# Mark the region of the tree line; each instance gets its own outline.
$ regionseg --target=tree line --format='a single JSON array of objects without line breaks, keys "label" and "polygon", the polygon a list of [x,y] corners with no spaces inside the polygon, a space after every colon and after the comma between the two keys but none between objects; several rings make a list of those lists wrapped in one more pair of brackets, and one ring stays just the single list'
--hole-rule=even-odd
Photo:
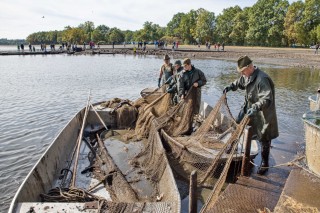
[{"label": "tree line", "polygon": [[122,30],[115,27],[111,28],[105,25],[100,25],[96,27],[93,22],[88,21],[76,27],[67,26],[61,31],[36,32],[29,35],[26,40],[33,44],[41,44],[39,43],[53,44],[65,42],[81,44],[91,41],[102,44],[118,43],[137,41],[150,41],[161,40],[170,43],[177,41],[184,44],[190,44],[210,42],[213,43],[219,42],[231,45],[284,46],[299,45],[306,46],[320,42],[320,0],[312,0],[298,1],[291,4],[286,0],[259,0],[252,6],[241,9],[239,6],[230,7],[225,9],[216,17],[214,13],[202,8],[195,10],[191,10],[187,13],[176,13],[169,22],[166,27],[162,27],[157,24],[147,21],[143,24],[143,28],[135,31],[127,30]]}]

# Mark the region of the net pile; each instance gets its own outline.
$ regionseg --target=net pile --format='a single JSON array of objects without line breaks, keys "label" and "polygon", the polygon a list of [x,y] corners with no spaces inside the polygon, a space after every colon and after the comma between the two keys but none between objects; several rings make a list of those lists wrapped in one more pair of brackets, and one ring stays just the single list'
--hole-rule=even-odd
[{"label": "net pile", "polygon": [[101,104],[102,109],[103,108],[112,108],[116,116],[116,124],[118,129],[125,129],[129,128],[130,129],[135,127],[135,123],[137,119],[138,115],[138,111],[135,105],[136,103],[133,102],[127,99],[124,99],[114,98]]},{"label": "net pile", "polygon": [[[155,102],[148,105],[143,110],[139,109],[139,117],[136,128],[136,132],[143,133],[141,136],[149,135],[148,140],[149,146],[153,145],[155,139],[153,135],[155,131],[160,131],[164,142],[169,149],[170,155],[173,159],[178,161],[174,169],[188,178],[191,172],[196,170],[201,178],[198,180],[199,184],[214,187],[205,206],[203,211],[210,209],[214,204],[226,181],[228,172],[232,161],[238,154],[242,152],[242,145],[244,140],[243,133],[245,126],[249,123],[249,118],[245,117],[238,125],[230,112],[227,102],[226,95],[222,96],[206,118],[198,127],[194,125],[196,119],[200,115],[195,115],[194,108],[195,108],[196,90],[192,88],[184,100],[180,102],[175,106],[170,107],[169,103],[170,99],[168,94],[164,94],[158,98]],[[148,146],[142,154],[147,155],[151,158],[154,157],[161,159],[161,157],[155,153],[150,153],[151,149]],[[161,174],[161,169],[156,162],[150,165],[155,169],[150,168],[151,174],[157,167]],[[151,123],[155,123],[153,128]]]}]

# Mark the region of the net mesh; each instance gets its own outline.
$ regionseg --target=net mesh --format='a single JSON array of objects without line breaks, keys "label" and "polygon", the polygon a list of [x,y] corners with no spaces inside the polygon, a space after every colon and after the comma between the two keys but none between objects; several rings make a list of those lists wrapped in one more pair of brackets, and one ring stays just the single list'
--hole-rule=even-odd
[{"label": "net mesh", "polygon": [[[236,123],[228,107],[226,95],[223,95],[207,116],[202,113],[196,114],[195,109],[197,104],[196,101],[197,90],[192,87],[188,92],[184,100],[180,101],[177,105],[171,105],[171,94],[165,93],[150,94],[133,102],[127,100],[113,99],[105,103],[102,107],[109,107],[114,109],[117,113],[117,125],[125,127],[135,127],[134,134],[137,140],[144,138],[148,138],[147,144],[140,153],[131,159],[132,164],[140,167],[155,187],[156,194],[150,196],[154,198],[161,194],[159,201],[165,201],[151,204],[138,201],[134,192],[123,176],[110,161],[106,153],[102,160],[103,162],[96,167],[101,168],[112,165],[110,168],[106,168],[107,173],[101,173],[99,180],[103,181],[107,188],[108,178],[112,174],[112,180],[122,182],[113,186],[121,185],[126,187],[113,188],[115,195],[111,194],[115,202],[109,202],[105,200],[101,200],[101,212],[138,212],[145,211],[149,207],[151,212],[175,212],[175,209],[179,209],[174,201],[174,193],[163,194],[160,190],[160,185],[166,183],[164,176],[165,170],[168,169],[168,161],[161,142],[166,146],[168,155],[173,161],[177,162],[175,170],[180,174],[185,175],[188,179],[191,172],[195,170],[198,172],[198,183],[205,186],[211,186],[213,189],[206,203],[202,209],[202,212],[209,211],[216,201],[226,181],[228,172],[232,161],[236,157],[242,152],[242,144],[244,144],[243,131],[249,120],[246,116],[239,125]],[[122,195],[132,198],[134,203],[128,203],[121,199]],[[100,152],[104,152],[102,146]],[[159,131],[162,138],[160,140]],[[133,137],[125,137],[129,139]]]},{"label": "net mesh", "polygon": [[[199,184],[214,187],[202,211],[210,210],[216,201],[226,181],[228,172],[233,159],[242,153],[242,147],[244,140],[243,133],[245,126],[249,123],[249,118],[245,117],[240,124],[237,124],[231,113],[227,103],[226,95],[222,96],[204,121],[200,116],[195,114],[194,110],[196,97],[196,89],[192,88],[184,100],[172,107],[169,106],[169,98],[168,94],[163,94],[153,103],[146,106],[144,110],[139,110],[139,119],[142,124],[136,125],[136,132],[145,133],[140,136],[146,136],[149,132],[149,144],[152,144],[153,139],[152,134],[153,131],[160,131],[163,141],[167,146],[171,158],[178,161],[179,168],[175,168],[179,174],[185,174],[187,179],[191,172],[196,170],[201,178],[198,180]],[[156,127],[150,128],[150,122],[154,121]],[[149,118],[140,120],[140,116]],[[158,104],[162,105],[160,110]],[[143,154],[148,153],[146,149]],[[194,123],[200,123],[198,126]],[[139,129],[142,125],[143,129]],[[150,152],[149,155],[154,155]],[[142,123],[147,121],[148,123]]]}]

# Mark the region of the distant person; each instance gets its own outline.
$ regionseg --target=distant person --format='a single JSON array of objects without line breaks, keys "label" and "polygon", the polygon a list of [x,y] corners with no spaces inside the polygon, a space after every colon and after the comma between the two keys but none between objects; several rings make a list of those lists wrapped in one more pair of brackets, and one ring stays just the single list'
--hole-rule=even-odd
[{"label": "distant person", "polygon": [[207,81],[205,76],[203,72],[199,69],[195,68],[191,63],[191,61],[189,58],[185,58],[183,61],[184,72],[183,72],[181,77],[179,80],[178,91],[179,97],[183,100],[187,94],[191,87],[195,87],[197,90],[197,94],[195,102],[194,114],[198,114],[200,109],[201,99],[201,87],[205,85]]},{"label": "distant person", "polygon": [[220,43],[219,42],[217,43],[218,51],[220,51]]},{"label": "distant person", "polygon": [[115,42],[112,42],[112,48],[114,49]]},{"label": "distant person", "polygon": [[[158,86],[159,87],[161,87],[173,74],[174,69],[172,63],[170,63],[170,57],[166,54],[163,59],[164,61],[163,66],[162,64],[159,71]],[[162,88],[164,89],[161,91],[165,92],[166,88]]]},{"label": "distant person", "polygon": [[320,45],[318,44],[320,43],[317,43],[315,49],[315,54],[318,54],[318,50]]},{"label": "distant person", "polygon": [[235,91],[238,89],[245,90],[245,102],[243,105],[243,113],[239,113],[236,123],[240,123],[246,113],[250,117],[250,121],[249,125],[253,128],[253,138],[259,140],[261,143],[261,156],[262,160],[257,173],[261,175],[268,171],[269,163],[269,157],[271,144],[271,140],[276,138],[279,136],[275,102],[275,92],[274,83],[268,75],[257,67],[253,65],[252,61],[247,55],[239,57],[237,69],[242,76],[224,89],[222,93],[226,93],[229,91]]},{"label": "distant person", "polygon": [[30,42],[29,45],[29,51],[32,52],[32,46]]},{"label": "distant person", "polygon": [[35,52],[35,46],[31,47],[33,48],[33,52]]},{"label": "distant person", "polygon": [[20,51],[20,45],[18,43],[17,46],[18,51]]},{"label": "distant person", "polygon": [[24,52],[24,44],[22,44],[20,45],[22,52]]},{"label": "distant person", "polygon": [[224,51],[224,49],[225,45],[223,41],[222,46],[222,51]]}]

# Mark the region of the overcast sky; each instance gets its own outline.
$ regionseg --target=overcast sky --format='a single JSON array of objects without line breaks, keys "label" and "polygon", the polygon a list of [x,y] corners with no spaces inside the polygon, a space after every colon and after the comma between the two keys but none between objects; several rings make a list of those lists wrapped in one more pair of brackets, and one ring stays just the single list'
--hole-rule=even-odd
[{"label": "overcast sky", "polygon": [[162,0],[158,1],[150,0],[0,0],[0,38],[16,39],[19,38],[25,39],[29,34],[40,31],[63,30],[65,26],[77,27],[78,25],[87,21],[92,21],[96,26],[104,24],[109,27],[117,27],[123,30],[136,30],[141,29],[145,21],[150,21],[161,26],[165,26],[172,19],[173,15],[182,12],[186,13],[193,9],[203,8],[209,11],[214,12],[216,16],[221,13],[223,9],[233,6],[238,5],[242,8],[252,6],[257,0]]}]

